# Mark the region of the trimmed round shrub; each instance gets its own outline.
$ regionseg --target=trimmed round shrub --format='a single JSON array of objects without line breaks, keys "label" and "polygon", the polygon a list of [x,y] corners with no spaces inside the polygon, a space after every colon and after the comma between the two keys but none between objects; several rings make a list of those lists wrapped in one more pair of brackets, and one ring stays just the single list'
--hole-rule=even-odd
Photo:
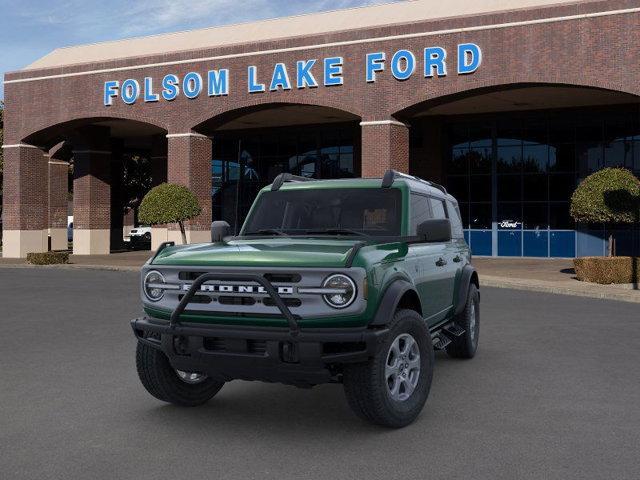
[{"label": "trimmed round shrub", "polygon": [[184,227],[184,222],[193,218],[201,214],[202,210],[194,193],[186,187],[181,185],[164,183],[153,188],[147,193],[140,204],[138,216],[140,222],[151,225],[178,223],[182,234],[183,243],[186,243],[186,237]]},{"label": "trimmed round shrub", "polygon": [[571,215],[576,222],[593,223],[635,223],[638,219],[640,204],[640,180],[633,175],[630,171],[623,168],[606,168],[592,174],[582,181],[571,197]]}]

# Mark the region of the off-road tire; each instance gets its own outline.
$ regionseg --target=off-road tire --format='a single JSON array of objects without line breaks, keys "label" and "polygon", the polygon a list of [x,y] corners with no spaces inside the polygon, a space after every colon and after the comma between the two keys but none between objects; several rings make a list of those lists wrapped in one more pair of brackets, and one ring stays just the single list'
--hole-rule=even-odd
[{"label": "off-road tire", "polygon": [[[420,413],[428,397],[433,375],[434,352],[430,333],[424,320],[416,311],[403,309],[397,311],[389,325],[389,332],[385,338],[378,346],[375,355],[365,363],[346,365],[344,369],[343,380],[346,397],[351,408],[361,418],[372,423],[393,428],[403,427],[413,422]],[[420,371],[417,384],[412,394],[404,401],[394,400],[390,394],[385,376],[385,366],[390,347],[396,338],[403,333],[409,333],[416,341],[420,355]]]},{"label": "off-road tire", "polygon": [[204,379],[201,383],[189,384],[180,379],[163,352],[138,341],[136,353],[136,362],[137,370],[141,383],[150,394],[159,400],[181,406],[190,407],[202,405],[211,399],[222,387],[225,383],[209,378]]},{"label": "off-road tire", "polygon": [[[446,347],[446,351],[449,356],[453,358],[470,359],[474,357],[477,350],[480,327],[480,317],[479,292],[475,284],[471,283],[469,287],[467,301],[464,310],[456,317],[455,322],[458,326],[465,330],[465,333],[459,337],[454,337],[451,343]],[[475,321],[471,318],[475,314]]]}]

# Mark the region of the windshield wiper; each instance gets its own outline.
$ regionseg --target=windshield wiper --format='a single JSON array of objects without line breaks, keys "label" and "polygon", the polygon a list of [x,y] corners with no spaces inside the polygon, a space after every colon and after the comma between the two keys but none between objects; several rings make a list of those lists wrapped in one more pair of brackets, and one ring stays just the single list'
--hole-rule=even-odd
[{"label": "windshield wiper", "polygon": [[304,234],[316,234],[339,235],[352,235],[368,237],[370,236],[360,231],[350,229],[340,228],[328,228],[330,229],[316,230],[305,230]]},{"label": "windshield wiper", "polygon": [[286,237],[290,235],[288,235],[282,231],[277,229],[261,229],[259,230],[245,233],[246,236],[257,235],[271,235],[284,236]]}]

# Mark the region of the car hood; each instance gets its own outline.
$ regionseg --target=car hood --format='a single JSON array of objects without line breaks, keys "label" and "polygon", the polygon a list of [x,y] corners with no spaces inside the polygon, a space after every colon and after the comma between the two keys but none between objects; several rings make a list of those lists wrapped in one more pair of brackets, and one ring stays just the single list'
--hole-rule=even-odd
[{"label": "car hood", "polygon": [[337,268],[345,266],[351,252],[358,239],[333,239],[303,238],[299,239],[295,238],[278,238],[237,240],[221,243],[197,244],[193,245],[169,247],[161,251],[159,255],[151,261],[153,265],[215,266],[320,267],[332,267]]}]

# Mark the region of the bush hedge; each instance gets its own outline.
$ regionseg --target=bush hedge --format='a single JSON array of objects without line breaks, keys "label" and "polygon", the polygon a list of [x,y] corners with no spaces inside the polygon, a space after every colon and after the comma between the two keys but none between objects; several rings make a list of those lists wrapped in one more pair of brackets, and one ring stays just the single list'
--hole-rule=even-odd
[{"label": "bush hedge", "polygon": [[577,278],[582,281],[591,282],[601,284],[627,284],[636,282],[640,282],[640,257],[583,257],[574,259],[574,265]]},{"label": "bush hedge", "polygon": [[571,200],[571,215],[576,222],[593,223],[635,223],[638,219],[640,204],[640,180],[633,175],[629,170],[622,168],[606,168],[590,175],[582,181],[573,194]]},{"label": "bush hedge", "polygon": [[69,252],[63,252],[49,251],[51,252],[35,253],[27,253],[27,262],[34,265],[44,265],[61,264],[65,264],[69,263]]}]

